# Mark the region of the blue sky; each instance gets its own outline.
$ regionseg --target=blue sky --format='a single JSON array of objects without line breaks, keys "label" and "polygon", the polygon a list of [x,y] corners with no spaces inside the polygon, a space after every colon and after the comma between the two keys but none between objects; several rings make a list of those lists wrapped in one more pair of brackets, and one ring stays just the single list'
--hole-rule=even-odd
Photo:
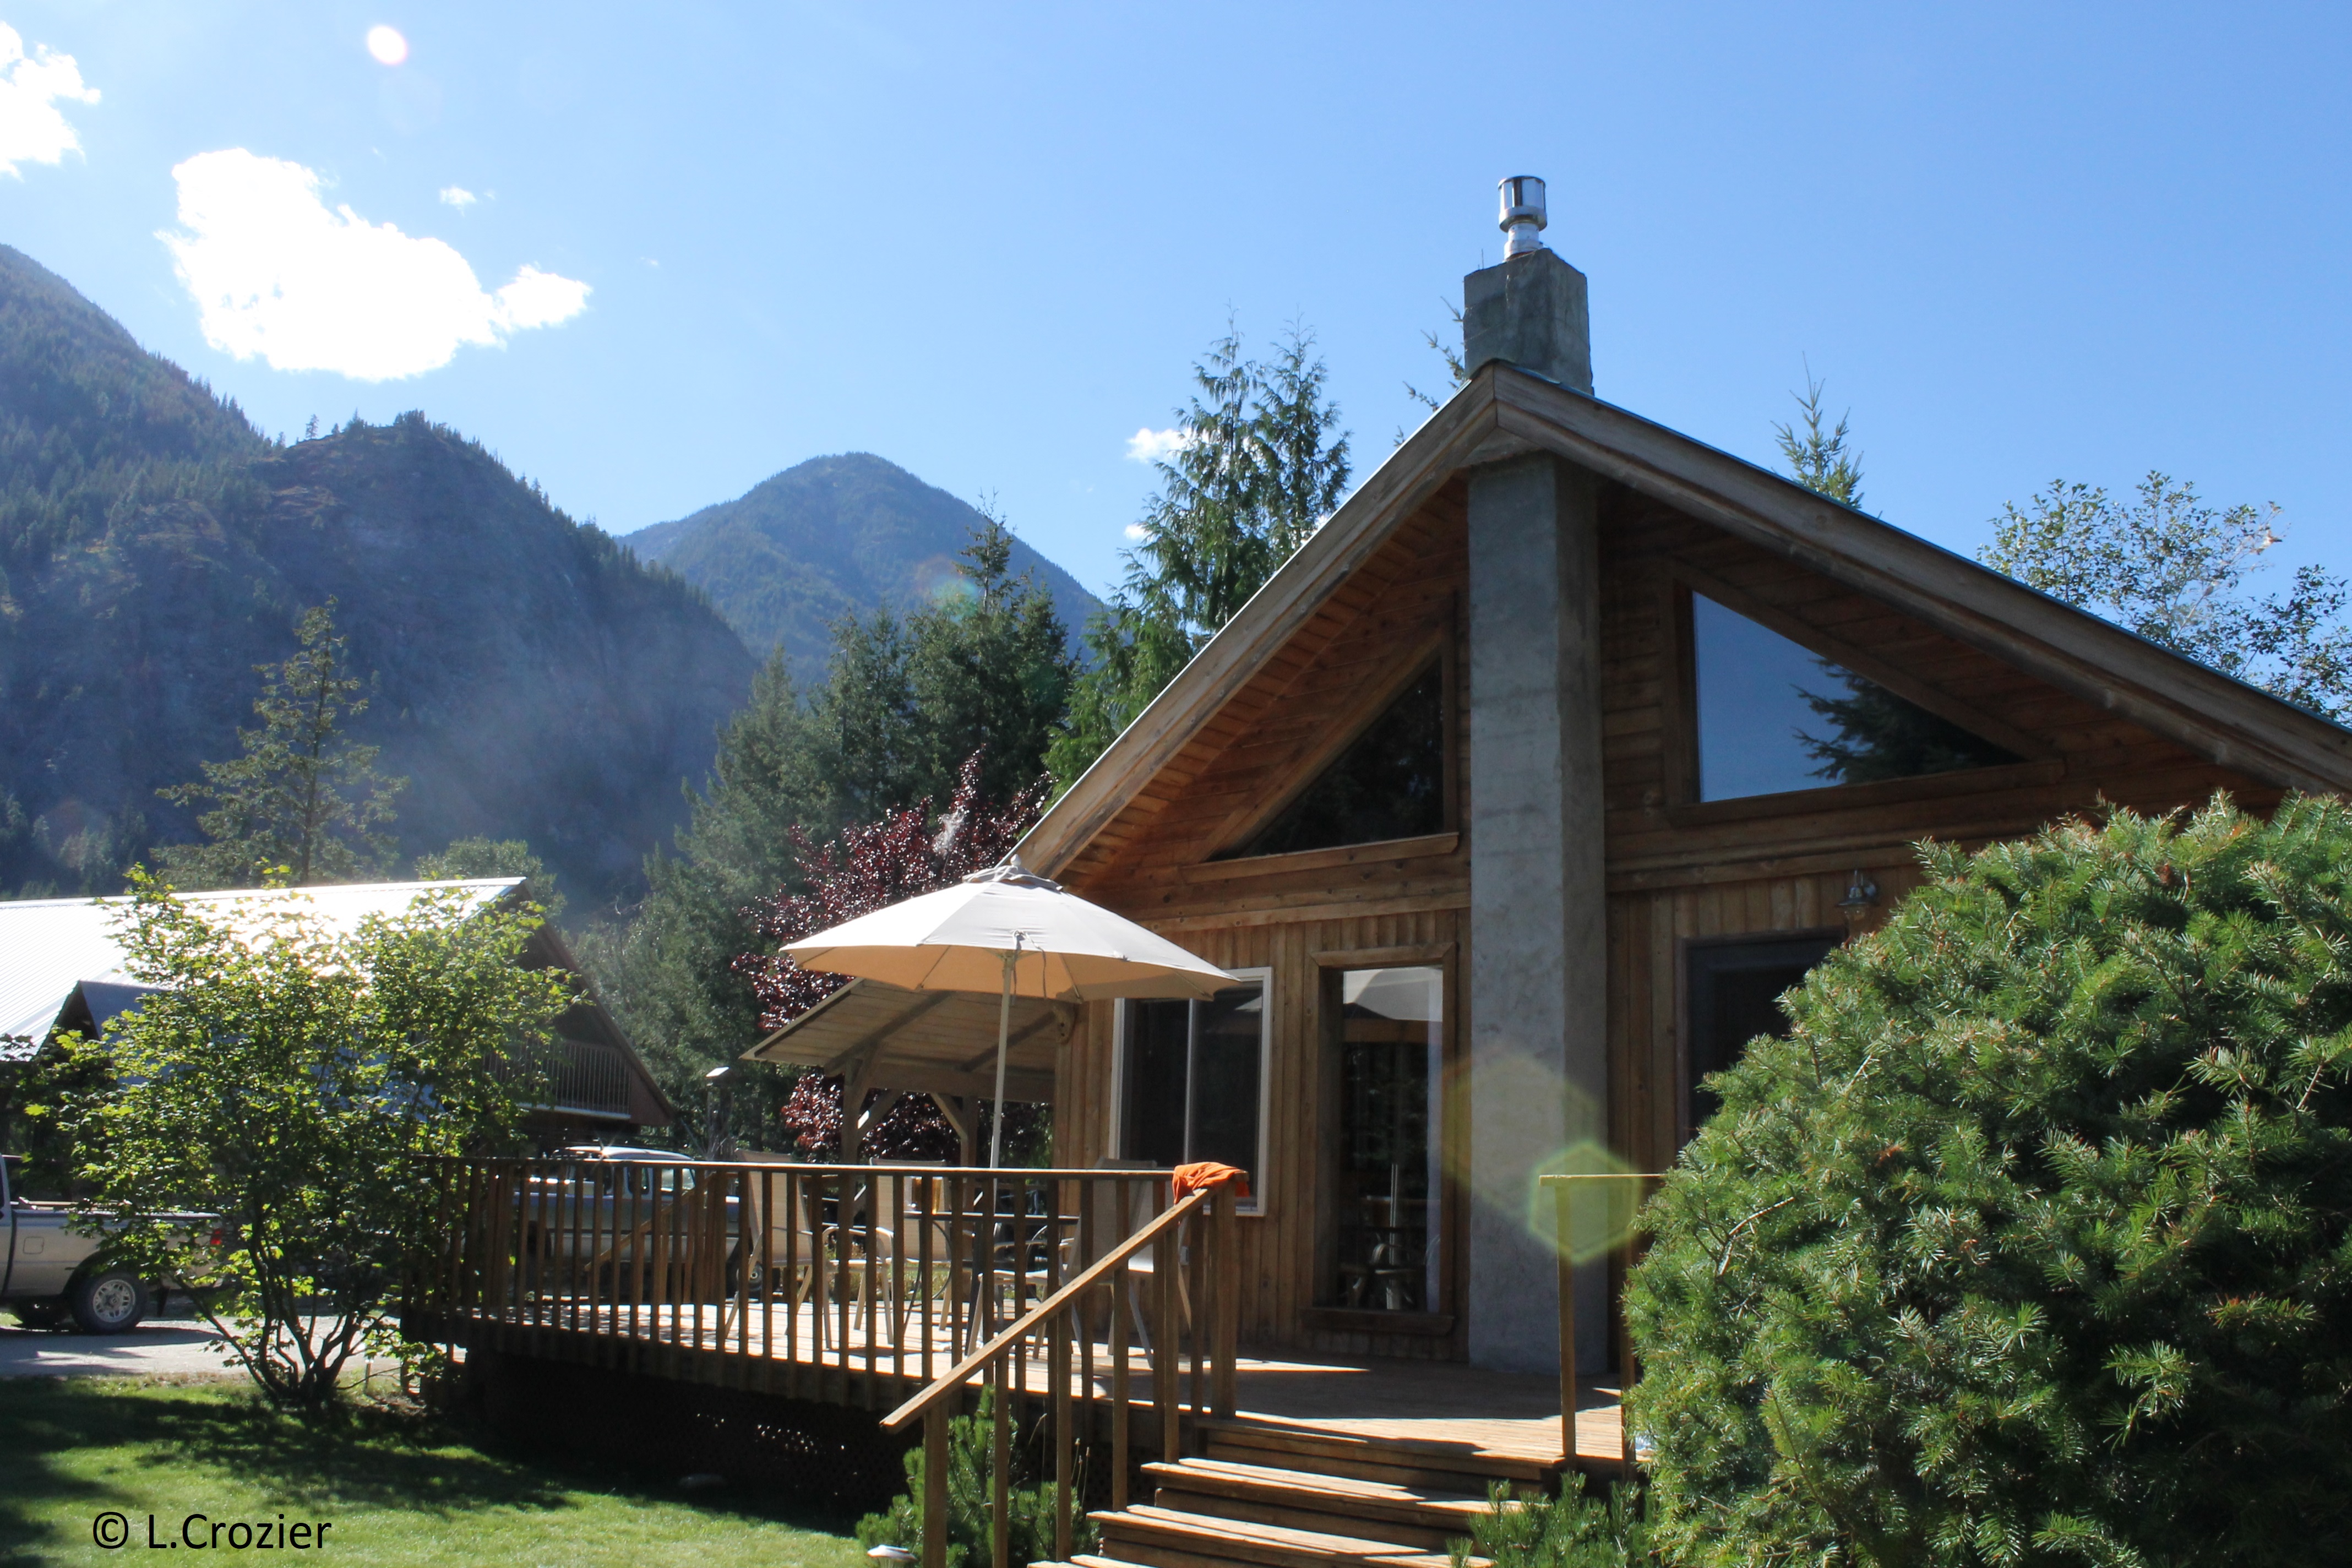
[{"label": "blue sky", "polygon": [[[417,407],[478,437],[573,512],[622,532],[728,497],[810,455],[866,448],[959,495],[992,492],[1019,532],[1095,585],[1108,584],[1151,474],[1125,455],[1139,427],[1166,426],[1192,360],[1234,313],[1255,342],[1296,316],[1319,334],[1364,474],[1420,415],[1402,388],[1437,368],[1422,341],[1468,270],[1498,257],[1493,183],[1521,171],[1550,181],[1553,247],[1591,277],[1598,394],[1745,457],[1765,461],[1807,360],[1856,427],[1867,508],[1946,545],[1973,550],[2000,505],[2059,475],[2124,489],[2152,465],[2196,480],[2211,500],[2279,501],[2293,532],[2281,558],[2344,563],[2352,551],[2352,6],[1420,5],[490,5],[0,0],[28,56],[6,79],[0,237],[60,273],[150,345],[234,395],[271,433]],[[217,298],[278,281],[292,304],[202,312],[182,271]],[[366,39],[380,26],[405,38],[404,61],[380,64]],[[42,162],[48,111],[79,144]]]}]

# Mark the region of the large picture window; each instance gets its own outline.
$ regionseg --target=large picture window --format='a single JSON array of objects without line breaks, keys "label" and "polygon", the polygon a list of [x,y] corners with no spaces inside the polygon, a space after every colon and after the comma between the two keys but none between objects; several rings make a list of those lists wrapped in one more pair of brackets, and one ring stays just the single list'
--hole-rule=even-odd
[{"label": "large picture window", "polygon": [[1691,641],[1697,709],[1698,798],[1712,801],[2013,763],[2020,758],[1702,595],[1691,594]]},{"label": "large picture window", "polygon": [[1204,1160],[1232,1165],[1248,1172],[1252,1196],[1239,1206],[1242,1213],[1262,1212],[1265,1177],[1265,1082],[1267,1048],[1268,971],[1237,971],[1244,983],[1204,1000],[1129,1000],[1118,1004],[1118,1157],[1167,1167]]}]

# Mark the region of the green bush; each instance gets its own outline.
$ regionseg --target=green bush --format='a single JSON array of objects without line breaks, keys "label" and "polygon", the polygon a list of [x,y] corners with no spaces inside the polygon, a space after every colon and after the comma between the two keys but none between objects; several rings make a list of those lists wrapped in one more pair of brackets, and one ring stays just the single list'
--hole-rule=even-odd
[{"label": "green bush", "polygon": [[2352,1530],[2352,816],[2340,802],[2290,798],[2268,823],[2219,800],[2188,821],[2116,814],[1975,854],[1925,850],[1931,879],[1876,933],[1832,956],[1787,1001],[1795,1029],[1712,1081],[1723,1102],[1648,1211],[1655,1245],[1633,1279],[1628,1310],[1647,1368],[1633,1418],[1655,1444],[1649,1525],[1664,1557],[1682,1563],[2260,1564],[2313,1562]]},{"label": "green bush", "polygon": [[[975,1415],[955,1417],[950,1423],[947,1568],[984,1568],[993,1561],[990,1491],[994,1391],[984,1389]],[[1049,1484],[1026,1484],[1028,1445],[1021,1442],[1017,1425],[1012,1447],[1014,1484],[1009,1488],[1009,1563],[1020,1564],[1054,1561],[1055,1489]],[[856,1528],[859,1546],[897,1545],[921,1555],[926,1456],[919,1444],[903,1457],[908,1486],[884,1512],[866,1515]],[[1098,1532],[1074,1495],[1073,1553],[1093,1551]]]},{"label": "green bush", "polygon": [[1507,1485],[1496,1482],[1488,1492],[1493,1512],[1474,1520],[1470,1539],[1453,1543],[1453,1568],[1465,1568],[1474,1555],[1490,1560],[1494,1568],[1643,1568],[1654,1562],[1638,1507],[1638,1494],[1617,1488],[1605,1500],[1583,1496],[1584,1475],[1571,1470],[1565,1475],[1560,1496],[1516,1500]]}]

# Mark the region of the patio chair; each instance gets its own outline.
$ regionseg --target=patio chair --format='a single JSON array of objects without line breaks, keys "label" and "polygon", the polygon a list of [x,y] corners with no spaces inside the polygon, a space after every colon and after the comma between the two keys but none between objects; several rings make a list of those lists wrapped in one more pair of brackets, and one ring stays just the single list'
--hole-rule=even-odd
[{"label": "patio chair", "polygon": [[[1123,1209],[1116,1184],[1091,1184],[1095,1214],[1093,1256],[1100,1257],[1149,1223],[1155,1215],[1150,1184],[1138,1183],[1129,1186]],[[1155,1277],[1157,1243],[1141,1248],[1129,1259],[1129,1305],[1139,1345],[1149,1352],[1154,1345],[1145,1301],[1157,1299],[1144,1289]],[[1140,1173],[1165,1172],[1168,1168],[1149,1161],[1104,1159],[1096,1163],[1097,1170]],[[1176,1269],[1177,1308],[1181,1324],[1189,1326],[1192,1316],[1188,1282],[1179,1258]]]}]

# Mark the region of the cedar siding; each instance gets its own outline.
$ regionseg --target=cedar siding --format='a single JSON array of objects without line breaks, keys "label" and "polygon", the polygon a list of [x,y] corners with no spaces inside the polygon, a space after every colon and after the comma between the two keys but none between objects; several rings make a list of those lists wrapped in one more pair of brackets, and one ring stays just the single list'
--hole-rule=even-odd
[{"label": "cedar siding", "polygon": [[[1772,933],[1841,935],[1867,927],[1919,879],[1912,845],[1927,837],[1975,846],[2112,803],[2153,812],[2196,805],[2221,789],[2258,811],[2275,805],[2284,784],[2352,776],[2345,734],[1885,528],[1588,398],[1489,370],[1391,461],[1423,451],[1420,472],[1382,472],[1280,576],[1312,584],[1304,598],[1253,604],[1188,676],[1206,682],[1157,704],[1036,835],[1034,863],[1084,896],[1170,935],[1225,969],[1266,968],[1273,978],[1265,1213],[1241,1221],[1244,1337],[1312,1352],[1463,1358],[1466,1194],[1458,1180],[1443,1194],[1442,1312],[1405,1316],[1318,1310],[1321,1153],[1335,1118],[1325,973],[1340,967],[1437,963],[1447,969],[1445,1062],[1457,1071],[1467,1037],[1468,823],[1465,484],[1480,417],[1600,470],[1607,973],[1611,1142],[1632,1169],[1663,1169],[1685,1136],[1681,980],[1690,942]],[[1686,596],[1696,589],[2021,757],[1978,771],[1698,803]],[[1445,831],[1419,839],[1253,858],[1223,858],[1284,805],[1432,657],[1446,661],[1451,760]],[[1085,1166],[1113,1153],[1114,1007],[1090,1006],[1057,1065],[1057,1159]],[[1446,1171],[1467,1169],[1466,1095],[1447,1094],[1442,1139]],[[1877,884],[1876,905],[1848,913],[1838,903],[1857,870]],[[1716,500],[1699,505],[1689,475],[1713,467]],[[1608,464],[1592,459],[1595,427],[1618,443]],[[1776,534],[1762,501],[1801,522]],[[1559,416],[1539,422],[1506,393]]]}]

